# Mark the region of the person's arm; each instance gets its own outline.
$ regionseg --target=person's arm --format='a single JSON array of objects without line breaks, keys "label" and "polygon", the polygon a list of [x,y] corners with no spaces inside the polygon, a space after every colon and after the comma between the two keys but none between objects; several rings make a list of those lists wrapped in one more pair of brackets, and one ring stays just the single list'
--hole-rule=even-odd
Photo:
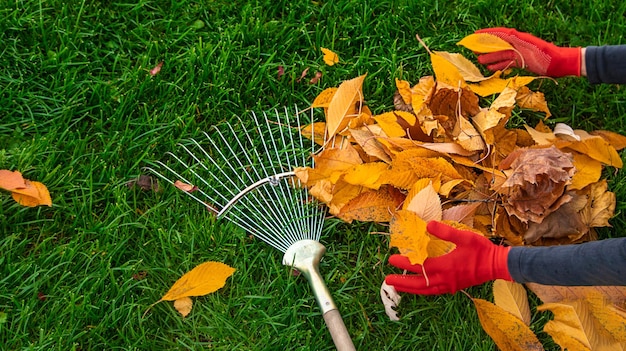
[{"label": "person's arm", "polygon": [[468,287],[481,284],[491,280],[502,279],[524,283],[532,282],[551,285],[570,286],[597,285],[626,285],[626,238],[604,240],[581,244],[546,247],[505,247],[494,244],[483,236],[469,231],[459,230],[440,222],[430,221],[427,227],[428,232],[444,240],[453,242],[456,246],[452,251],[442,256],[426,259],[423,265],[412,265],[406,257],[399,255],[392,255],[389,260],[390,264],[415,274],[391,274],[385,278],[386,283],[395,287],[397,291],[426,295],[452,293]]},{"label": "person's arm", "polygon": [[582,57],[584,64],[585,73],[590,83],[595,84],[601,83],[626,84],[626,45],[609,45],[607,46],[590,46],[584,49]]}]

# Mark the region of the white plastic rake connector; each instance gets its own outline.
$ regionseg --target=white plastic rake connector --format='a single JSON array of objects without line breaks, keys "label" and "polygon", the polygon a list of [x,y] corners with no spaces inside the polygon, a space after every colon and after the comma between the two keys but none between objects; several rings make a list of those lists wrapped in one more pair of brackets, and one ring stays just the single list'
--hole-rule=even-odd
[{"label": "white plastic rake connector", "polygon": [[283,257],[283,264],[297,269],[308,280],[319,307],[322,311],[323,316],[337,350],[342,351],[350,351],[355,349],[347,329],[340,314],[324,281],[319,272],[319,263],[326,250],[322,244],[314,240],[301,240],[294,243],[288,248]]}]

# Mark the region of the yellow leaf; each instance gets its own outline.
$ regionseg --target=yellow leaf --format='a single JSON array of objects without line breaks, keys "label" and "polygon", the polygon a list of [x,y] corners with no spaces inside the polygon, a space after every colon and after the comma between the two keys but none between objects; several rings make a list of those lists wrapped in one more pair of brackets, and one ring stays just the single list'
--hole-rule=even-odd
[{"label": "yellow leaf", "polygon": [[398,122],[398,118],[395,112],[387,112],[379,115],[373,116],[373,118],[383,130],[385,134],[389,137],[401,137],[406,135],[406,132]]},{"label": "yellow leaf", "polygon": [[471,151],[481,151],[485,149],[485,144],[481,135],[468,120],[461,116],[459,116],[458,121],[459,132],[456,138],[456,142],[466,150]]},{"label": "yellow leaf", "polygon": [[585,297],[585,301],[588,305],[591,313],[598,322],[613,338],[619,342],[626,343],[626,316],[619,312],[599,291],[594,291]]},{"label": "yellow leaf", "polygon": [[521,284],[499,279],[494,281],[493,287],[494,303],[505,310],[522,320],[526,325],[530,325],[531,319],[531,314],[527,294],[525,289]]},{"label": "yellow leaf", "polygon": [[600,180],[602,168],[602,164],[598,161],[591,158],[583,154],[573,153],[573,163],[576,169],[576,173],[573,175],[569,189],[580,190],[587,186]]},{"label": "yellow leaf", "polygon": [[467,85],[464,78],[455,65],[442,56],[436,53],[432,53],[430,56],[432,65],[435,75],[437,82],[447,84],[455,88],[458,87],[464,87]]},{"label": "yellow leaf", "polygon": [[182,316],[182,317],[186,317],[191,311],[193,304],[193,300],[189,297],[183,297],[176,300],[175,300],[173,304],[175,308]]},{"label": "yellow leaf", "polygon": [[506,41],[494,35],[486,33],[474,33],[467,36],[457,43],[457,45],[461,45],[474,52],[479,53],[488,53],[506,50],[514,50],[514,47],[512,46]]},{"label": "yellow leaf", "polygon": [[623,164],[620,156],[612,145],[603,138],[599,136],[593,136],[581,130],[575,130],[575,134],[580,138],[580,141],[568,141],[564,140],[554,144],[560,148],[568,148],[584,154],[609,166],[612,166],[618,168],[622,168]]},{"label": "yellow leaf", "polygon": [[42,205],[52,206],[51,197],[48,190],[45,185],[39,182],[35,181],[31,181],[25,180],[26,186],[25,188],[18,188],[12,190],[12,195],[13,199],[21,205],[31,207]]},{"label": "yellow leaf", "polygon": [[324,90],[319,94],[318,94],[311,105],[312,108],[328,108],[333,97],[337,91],[339,89],[336,87],[332,87]]},{"label": "yellow leaf", "polygon": [[351,222],[353,220],[379,222],[389,222],[393,214],[404,200],[404,195],[398,190],[392,187],[386,186],[376,190],[372,190],[364,192],[355,197],[342,207],[337,216],[347,222]]},{"label": "yellow leaf", "polygon": [[[449,80],[446,78],[442,81],[440,77],[441,72],[435,70],[435,74],[439,82],[447,83],[453,87],[458,87],[460,83],[463,88],[466,81],[474,82],[481,81],[486,79],[474,64],[463,56],[459,54],[440,51],[435,51],[431,57],[431,61],[433,60],[433,56],[437,56],[438,58],[442,58],[447,61],[450,65],[443,65],[439,62],[438,64],[445,68],[453,79]],[[457,80],[457,72],[462,77],[461,80]],[[435,64],[433,61],[433,69],[435,69]],[[456,70],[451,70],[453,66]],[[445,73],[444,77],[448,77]]]},{"label": "yellow leaf", "polygon": [[592,135],[596,135],[601,137],[613,146],[618,151],[626,147],[626,136],[609,131],[603,130],[596,130],[589,133]]},{"label": "yellow leaf", "polygon": [[396,211],[390,222],[390,247],[397,247],[400,253],[408,258],[412,264],[422,264],[428,256],[427,248],[430,238],[426,230],[426,222],[413,212],[405,210]]},{"label": "yellow leaf", "polygon": [[609,219],[613,216],[616,204],[616,198],[613,192],[608,191],[608,185],[606,180],[602,180],[598,182],[592,183],[589,187],[587,205],[580,212],[583,223],[589,227],[597,227],[610,226]]},{"label": "yellow leaf", "polygon": [[380,176],[390,167],[386,164],[381,162],[370,162],[354,166],[354,167],[346,171],[344,175],[344,180],[348,183],[354,185],[360,185],[375,190],[379,188],[381,184],[379,181]]},{"label": "yellow leaf", "polygon": [[471,90],[477,94],[484,97],[499,93],[503,91],[507,87],[515,89],[519,87],[527,85],[535,79],[535,77],[527,76],[518,76],[506,79],[500,78],[500,73],[496,72],[495,74],[480,82],[475,84],[470,84],[468,85]]},{"label": "yellow leaf", "polygon": [[411,104],[412,100],[412,93],[410,84],[408,81],[402,80],[396,78],[395,81],[397,89],[405,104]]},{"label": "yellow leaf", "polygon": [[535,92],[531,91],[528,87],[524,86],[518,89],[516,99],[517,105],[521,108],[530,109],[535,111],[544,112],[547,118],[551,116],[551,113],[548,106],[543,93],[539,92]]},{"label": "yellow leaf", "polygon": [[305,137],[311,140],[314,140],[316,144],[321,145],[325,145],[325,136],[326,126],[325,122],[315,122],[312,124],[308,125],[301,128],[301,134]]},{"label": "yellow leaf", "polygon": [[177,300],[184,297],[201,296],[214,292],[224,286],[227,278],[231,276],[236,270],[223,263],[210,261],[201,264],[185,274],[180,278],[159,301],[168,301]]},{"label": "yellow leaf", "polygon": [[375,135],[372,132],[370,128],[363,128],[361,129],[351,129],[350,134],[355,140],[358,145],[360,145],[364,152],[369,156],[377,158],[387,163],[391,163],[391,158],[384,147],[377,139]]},{"label": "yellow leaf", "polygon": [[332,66],[337,63],[339,62],[339,58],[337,54],[329,49],[325,48],[322,47],[321,50],[324,55],[323,59],[326,65]]},{"label": "yellow leaf", "polygon": [[363,101],[362,85],[365,78],[365,74],[356,78],[342,82],[333,96],[328,106],[326,123],[328,135],[328,139],[330,139],[346,127],[352,118],[357,117]]},{"label": "yellow leaf", "polygon": [[488,301],[481,299],[473,298],[481,325],[485,331],[493,340],[500,350],[514,351],[545,350],[535,335],[523,321],[500,307]]},{"label": "yellow leaf", "polygon": [[442,207],[440,198],[431,181],[427,186],[418,192],[405,207],[406,210],[414,212],[423,220],[427,222],[431,220],[441,221],[442,217]]},{"label": "yellow leaf", "polygon": [[417,113],[421,110],[424,103],[431,95],[434,90],[435,90],[436,84],[433,76],[427,76],[421,78],[417,84],[411,90],[412,92],[411,101],[414,113]]},{"label": "yellow leaf", "polygon": [[543,285],[535,283],[528,283],[525,285],[545,303],[559,302],[565,300],[572,300],[581,299],[585,297],[596,293],[600,294],[614,304],[626,307],[626,286],[597,286],[593,287],[581,286],[575,286],[571,287],[563,286],[555,286]]}]

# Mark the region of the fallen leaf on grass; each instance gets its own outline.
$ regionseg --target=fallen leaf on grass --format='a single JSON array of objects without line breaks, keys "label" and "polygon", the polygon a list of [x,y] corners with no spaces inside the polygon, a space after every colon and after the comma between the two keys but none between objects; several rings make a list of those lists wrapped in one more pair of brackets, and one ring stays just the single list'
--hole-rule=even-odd
[{"label": "fallen leaf on grass", "polygon": [[149,71],[150,75],[153,76],[157,75],[161,70],[162,66],[163,66],[164,62],[159,62],[156,66]]},{"label": "fallen leaf on grass", "polygon": [[339,62],[339,58],[337,54],[329,49],[325,48],[322,47],[321,50],[324,55],[323,58],[324,62],[329,66],[333,66],[335,64]]},{"label": "fallen leaf on grass", "polygon": [[17,171],[0,170],[0,189],[4,189],[10,191],[13,199],[22,206],[33,207],[43,205],[52,206],[52,202],[51,197],[47,188],[44,184],[36,181],[31,181],[23,178],[21,173]]},{"label": "fallen leaf on grass", "polygon": [[176,180],[173,185],[177,188],[183,191],[188,192],[192,192],[198,190],[197,186],[190,184],[185,183],[179,180]]},{"label": "fallen leaf on grass", "polygon": [[531,319],[531,314],[527,294],[525,288],[521,284],[500,279],[494,281],[493,287],[494,303],[517,317],[527,325],[530,325]]},{"label": "fallen leaf on grass", "polygon": [[137,178],[129,181],[125,184],[130,188],[134,186],[138,186],[141,190],[159,192],[159,187],[158,180],[151,176],[145,175],[141,175]]},{"label": "fallen leaf on grass", "polygon": [[381,300],[385,308],[385,311],[390,320],[396,321],[400,320],[398,313],[395,309],[400,303],[401,297],[393,286],[387,284],[383,281],[380,291]]},{"label": "fallen leaf on grass", "polygon": [[181,317],[185,317],[190,313],[193,306],[193,302],[191,298],[189,297],[183,297],[174,301],[174,308],[183,316]]}]

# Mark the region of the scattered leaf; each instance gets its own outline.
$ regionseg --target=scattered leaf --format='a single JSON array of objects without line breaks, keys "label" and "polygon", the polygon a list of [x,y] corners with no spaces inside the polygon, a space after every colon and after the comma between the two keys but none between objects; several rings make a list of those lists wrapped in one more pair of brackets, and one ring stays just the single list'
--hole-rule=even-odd
[{"label": "scattered leaf", "polygon": [[311,84],[315,84],[320,80],[322,76],[322,72],[318,71],[314,74],[316,75],[308,82]]},{"label": "scattered leaf", "polygon": [[285,74],[284,67],[281,65],[280,64],[277,68],[277,79],[281,79],[281,77]]},{"label": "scattered leaf", "polygon": [[157,63],[149,72],[151,76],[154,76],[160,73],[162,67],[164,63],[162,60],[161,62]]},{"label": "scattered leaf", "polygon": [[339,58],[337,54],[329,49],[325,48],[322,47],[321,50],[323,54],[323,59],[325,63],[329,66],[333,66],[335,64],[339,62]]},{"label": "scattered leaf", "polygon": [[189,297],[183,297],[176,300],[175,300],[173,304],[175,309],[183,316],[181,317],[186,317],[191,311],[193,304],[193,300]]},{"label": "scattered leaf", "polygon": [[525,325],[529,326],[531,322],[531,314],[527,294],[525,288],[521,284],[500,279],[494,281],[493,287],[494,303],[518,318],[523,321]]},{"label": "scattered leaf", "polygon": [[401,296],[397,292],[394,286],[390,286],[383,281],[380,290],[380,296],[383,304],[385,308],[385,312],[391,321],[396,321],[400,320],[397,313],[396,309],[400,302]]},{"label": "scattered leaf", "polygon": [[11,191],[18,188],[24,188],[27,186],[24,179],[19,171],[0,170],[0,188],[6,190]]},{"label": "scattered leaf", "polygon": [[201,296],[211,293],[219,289],[225,285],[226,279],[234,273],[235,269],[225,264],[218,262],[209,261],[201,264],[185,274],[180,278],[159,301],[170,301],[177,300],[184,297]]},{"label": "scattered leaf", "polygon": [[198,190],[197,186],[191,184],[187,184],[179,180],[176,180],[173,185],[177,188],[183,191],[188,192],[193,192],[197,190]]},{"label": "scattered leaf", "polygon": [[151,176],[142,174],[136,179],[128,181],[125,185],[131,188],[137,186],[142,190],[146,191],[150,191],[159,192],[159,187],[158,180]]}]

